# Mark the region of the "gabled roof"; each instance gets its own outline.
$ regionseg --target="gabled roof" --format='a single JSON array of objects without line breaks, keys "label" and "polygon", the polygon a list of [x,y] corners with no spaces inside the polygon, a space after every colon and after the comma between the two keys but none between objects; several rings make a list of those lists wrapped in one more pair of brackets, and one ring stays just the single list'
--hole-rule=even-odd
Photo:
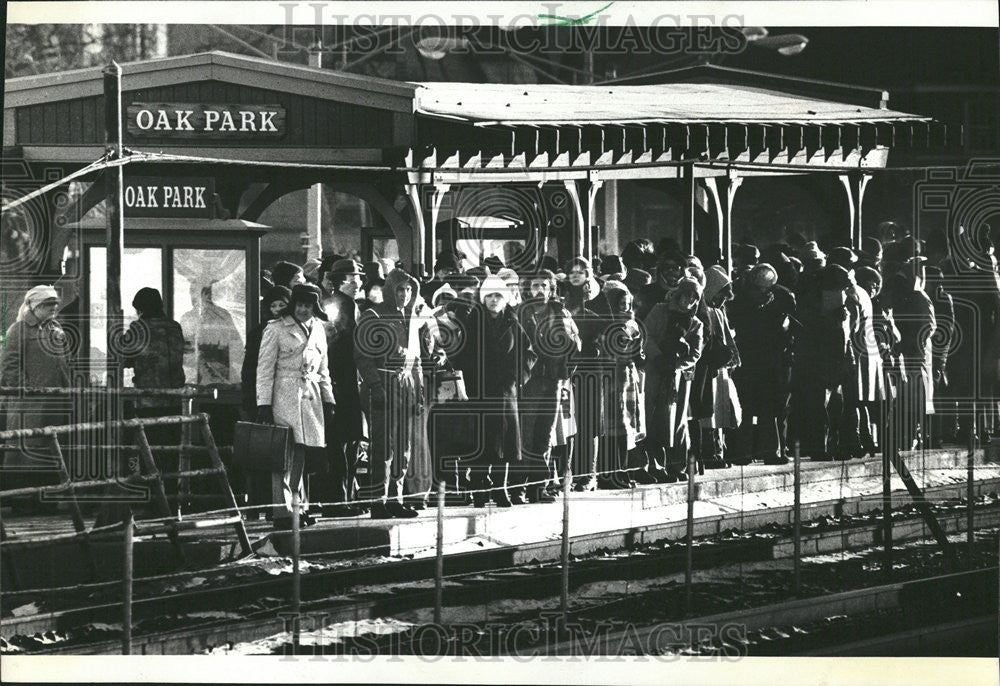
[{"label": "gabled roof", "polygon": [[[413,94],[416,88],[413,84],[216,51],[191,55],[148,60],[122,64],[122,87],[124,91],[192,82],[200,80],[215,80],[240,85],[250,86],[412,113]],[[4,107],[10,108],[99,95],[103,93],[103,67],[93,67],[84,69],[8,79],[5,84]]]},{"label": "gabled roof", "polygon": [[713,123],[849,124],[906,121],[929,121],[928,117],[799,95],[754,86],[685,81],[682,82],[625,86],[509,84],[420,83],[416,95],[416,110],[419,114],[461,120],[478,124],[529,125],[644,123]]}]

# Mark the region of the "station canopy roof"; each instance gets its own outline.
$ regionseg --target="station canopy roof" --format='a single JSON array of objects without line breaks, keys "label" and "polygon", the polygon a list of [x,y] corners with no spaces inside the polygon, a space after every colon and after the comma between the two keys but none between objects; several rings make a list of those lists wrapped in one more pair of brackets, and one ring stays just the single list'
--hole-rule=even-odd
[{"label": "station canopy roof", "polygon": [[416,112],[427,116],[453,118],[476,124],[523,125],[574,125],[735,122],[741,123],[838,124],[886,123],[901,121],[930,121],[929,117],[746,86],[715,83],[668,83],[645,85],[608,86],[533,84],[482,84],[437,82],[417,84]]}]

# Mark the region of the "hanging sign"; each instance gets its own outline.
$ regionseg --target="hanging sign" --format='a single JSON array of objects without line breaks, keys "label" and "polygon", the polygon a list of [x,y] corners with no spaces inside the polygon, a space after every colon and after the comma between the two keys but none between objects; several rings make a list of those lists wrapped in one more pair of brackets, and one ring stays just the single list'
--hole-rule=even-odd
[{"label": "hanging sign", "polygon": [[126,108],[126,128],[131,135],[140,138],[234,139],[271,139],[283,137],[286,131],[285,110],[281,105],[161,103],[160,103],[133,102]]},{"label": "hanging sign", "polygon": [[132,177],[126,176],[123,196],[125,217],[212,218],[215,192],[214,178],[176,177]]}]

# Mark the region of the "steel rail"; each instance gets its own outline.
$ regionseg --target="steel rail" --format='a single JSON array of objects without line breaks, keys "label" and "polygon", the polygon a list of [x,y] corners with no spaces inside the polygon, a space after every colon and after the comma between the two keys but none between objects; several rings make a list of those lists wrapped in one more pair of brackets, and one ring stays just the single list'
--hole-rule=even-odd
[{"label": "steel rail", "polygon": [[[332,621],[384,616],[389,613],[432,606],[434,601],[433,575],[434,557],[378,564],[363,568],[354,567],[316,572],[303,576],[303,598],[312,598],[311,602],[303,601],[303,607],[322,606]],[[221,588],[192,589],[167,595],[134,599],[133,606],[136,620],[198,608],[226,606],[235,607],[249,599],[267,596],[282,596],[291,582],[290,576],[231,585]],[[639,568],[646,567],[649,575],[684,571],[686,551],[679,547],[624,560],[614,569],[604,560],[584,560],[574,563],[573,586],[633,573]],[[788,559],[792,548],[791,537],[723,543],[717,546],[699,546],[695,548],[696,567],[700,569],[731,565],[734,561]],[[118,602],[3,620],[0,624],[6,636],[54,630],[93,621],[114,621],[121,608]],[[509,572],[518,567],[508,565],[502,549],[449,555],[449,567],[463,571],[447,576],[450,582],[469,575]],[[808,538],[824,540],[823,551],[864,548],[876,544],[881,522],[869,522],[844,529],[837,528],[813,534]],[[365,584],[422,581],[428,582],[427,587],[386,597],[353,599],[331,604],[328,596],[360,582],[361,574]],[[461,595],[469,595],[471,600],[500,597],[503,592],[525,593],[523,575],[510,579],[501,579],[471,588],[448,587],[449,604],[459,603]],[[547,542],[550,564],[536,572],[529,593],[538,593],[546,589],[556,596],[561,583],[561,569],[552,563],[558,560],[560,541]],[[925,537],[918,515],[896,521],[900,540],[918,540]],[[1000,506],[976,510],[979,528],[1000,525]],[[960,531],[966,517],[958,511],[954,517],[944,520],[950,530]],[[150,644],[155,634],[135,638],[136,643]],[[120,641],[110,641],[112,653],[120,648]]]}]

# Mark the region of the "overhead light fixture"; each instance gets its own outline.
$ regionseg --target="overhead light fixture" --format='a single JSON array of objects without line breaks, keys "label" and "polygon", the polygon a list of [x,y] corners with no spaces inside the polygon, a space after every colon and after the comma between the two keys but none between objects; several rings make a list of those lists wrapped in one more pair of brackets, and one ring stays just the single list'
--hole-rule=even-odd
[{"label": "overhead light fixture", "polygon": [[780,55],[789,56],[799,54],[805,49],[809,42],[808,37],[800,34],[781,34],[783,35],[761,37],[754,41],[752,44],[758,47],[777,51]]},{"label": "overhead light fixture", "polygon": [[457,50],[468,49],[470,45],[469,40],[463,37],[439,36],[433,36],[420,39],[415,45],[420,55],[426,58],[434,60],[441,60],[450,52]]},{"label": "overhead light fixture", "polygon": [[768,30],[764,27],[742,27],[740,32],[744,35],[746,42],[754,42],[767,37],[768,35]]}]

